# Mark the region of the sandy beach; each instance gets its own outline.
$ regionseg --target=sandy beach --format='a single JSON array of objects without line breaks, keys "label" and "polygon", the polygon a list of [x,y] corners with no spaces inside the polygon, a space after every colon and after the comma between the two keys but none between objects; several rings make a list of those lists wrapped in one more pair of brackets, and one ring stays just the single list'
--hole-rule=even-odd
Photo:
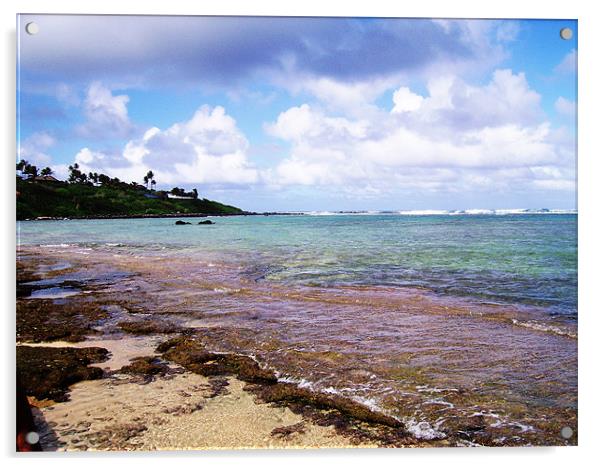
[{"label": "sandy beach", "polygon": [[71,386],[69,401],[61,403],[43,402],[30,397],[36,421],[42,428],[40,432],[42,448],[47,451],[116,450],[156,450],[278,448],[343,448],[358,447],[367,448],[377,446],[366,442],[357,442],[337,433],[332,426],[318,426],[285,407],[274,407],[258,402],[254,396],[244,390],[245,384],[233,377],[222,377],[217,386],[212,379],[186,371],[172,364],[173,374],[149,378],[117,372],[133,358],[152,355],[157,337],[94,341],[78,343],[52,342],[49,347],[79,347],[102,346],[110,349],[111,357],[106,362],[94,364],[105,369],[106,377],[100,380],[84,381]]}]

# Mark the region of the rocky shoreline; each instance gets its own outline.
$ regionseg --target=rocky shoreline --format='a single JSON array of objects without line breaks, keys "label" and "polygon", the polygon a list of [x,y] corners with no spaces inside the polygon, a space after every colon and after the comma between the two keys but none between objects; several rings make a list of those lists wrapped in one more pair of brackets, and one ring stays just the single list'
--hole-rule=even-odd
[{"label": "rocky shoreline", "polygon": [[[329,345],[305,347],[297,342],[285,344],[277,332],[283,328],[297,336],[295,327],[287,327],[298,314],[282,312],[282,305],[301,303],[301,312],[319,297],[324,306],[337,297],[322,290],[302,289],[290,298],[290,289],[259,285],[253,282],[213,279],[220,274],[238,273],[238,269],[186,259],[167,264],[163,259],[108,252],[92,256],[87,250],[22,247],[17,251],[17,345],[43,348],[17,351],[44,361],[39,367],[21,356],[18,370],[31,372],[22,378],[30,381],[26,387],[42,432],[47,424],[56,423],[43,439],[45,449],[150,449],[327,447],[371,446],[392,447],[568,445],[577,444],[576,411],[570,407],[540,408],[534,415],[528,406],[456,386],[432,384],[421,370],[398,358],[390,369],[391,356],[369,360],[365,366],[347,352],[332,351]],[[474,318],[470,307],[444,307],[437,299],[417,290],[393,300],[384,292],[382,305],[416,308],[418,317],[461,321],[474,327],[513,324],[497,317],[500,310]],[[385,375],[384,390],[393,390],[399,380],[416,392],[398,390],[385,402],[362,387]],[[515,335],[572,346],[573,339],[520,328]],[[108,359],[95,354],[43,351],[48,348],[92,348],[105,353]],[[354,303],[364,291],[342,296],[348,318],[355,319]],[[571,439],[558,440],[558,433],[565,425],[575,429]],[[275,314],[255,312],[276,298]],[[36,379],[53,382],[41,394]],[[341,374],[344,384],[332,384],[331,374]],[[381,294],[369,294],[372,303],[378,307]],[[186,434],[192,424],[197,430],[192,441]],[[264,421],[262,430],[255,432],[256,418]],[[122,433],[111,441],[110,429]],[[110,399],[114,404],[102,411],[104,403]],[[93,412],[98,422],[85,421]]]},{"label": "rocky shoreline", "polygon": [[[17,373],[31,404],[44,450],[75,450],[320,447],[427,446],[447,445],[447,441],[419,441],[407,432],[399,420],[338,395],[315,392],[278,379],[275,373],[248,355],[209,352],[194,330],[139,316],[140,303],[108,293],[102,286],[81,282],[68,284],[86,292],[69,298],[31,299],[32,293],[60,280],[64,270],[53,270],[52,262],[40,257],[20,257],[17,279]],[[197,440],[187,444],[184,439],[178,437],[194,417],[205,416],[213,409],[213,417],[203,422],[226,422],[212,436],[202,437],[212,426],[197,425]],[[265,429],[256,432],[253,423],[241,424],[240,416],[251,416],[263,420]],[[111,408],[97,404],[97,398],[114,398],[120,402]],[[116,321],[112,311],[117,305],[130,310]],[[170,395],[169,402],[160,400],[170,384],[179,392]],[[233,445],[226,434],[233,429],[232,436],[241,440]],[[161,425],[170,425],[173,431],[161,433]],[[138,406],[144,400],[144,408]]]}]

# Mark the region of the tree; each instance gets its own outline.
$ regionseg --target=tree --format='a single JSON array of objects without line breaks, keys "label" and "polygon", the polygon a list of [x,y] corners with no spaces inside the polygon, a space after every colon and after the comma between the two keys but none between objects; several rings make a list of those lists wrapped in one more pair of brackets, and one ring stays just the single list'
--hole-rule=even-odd
[{"label": "tree", "polygon": [[16,170],[20,171],[20,175],[29,179],[34,179],[39,175],[37,166],[31,164],[25,160],[20,160],[16,165]]},{"label": "tree", "polygon": [[99,174],[95,172],[91,172],[88,174],[88,178],[96,187],[99,183]]},{"label": "tree", "polygon": [[[145,178],[145,185],[146,183],[148,188],[148,183],[151,182],[151,186],[153,184],[154,176],[154,172],[153,174],[152,170],[149,170],[146,175]],[[156,184],[155,182],[154,184]]]},{"label": "tree", "polygon": [[192,193],[193,193],[193,197],[194,199],[198,199],[198,193],[196,188],[193,188]]},{"label": "tree", "polygon": [[153,180],[151,180],[151,190],[153,190],[156,184],[156,182],[153,178]]},{"label": "tree", "polygon": [[79,166],[76,162],[74,165],[69,165],[68,170],[69,168],[69,176],[68,181],[71,183],[77,183],[79,179],[81,176],[81,171],[79,170]]},{"label": "tree", "polygon": [[68,167],[69,171],[69,176],[68,180],[70,183],[85,184],[92,184],[88,180],[88,175],[87,175],[79,170],[79,165],[76,163]]},{"label": "tree", "polygon": [[98,180],[101,185],[106,186],[110,184],[110,177],[102,173],[98,175]]},{"label": "tree", "polygon": [[145,186],[148,190],[149,179],[148,175],[145,175],[143,179],[144,181]]},{"label": "tree", "polygon": [[53,170],[49,167],[45,167],[45,168],[41,170],[40,174],[42,175],[40,176],[49,176],[53,174]]},{"label": "tree", "polygon": [[35,165],[27,164],[28,165],[24,167],[24,173],[28,175],[30,179],[34,179],[39,175],[38,170],[38,169]]},{"label": "tree", "polygon": [[29,166],[29,162],[25,161],[27,160],[21,159],[16,165],[16,170],[19,171],[21,176],[24,174],[25,167]]}]

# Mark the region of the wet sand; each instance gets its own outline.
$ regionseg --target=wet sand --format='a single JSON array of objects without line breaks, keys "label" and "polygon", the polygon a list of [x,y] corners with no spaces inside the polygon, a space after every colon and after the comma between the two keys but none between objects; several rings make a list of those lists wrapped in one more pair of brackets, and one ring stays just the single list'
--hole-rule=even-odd
[{"label": "wet sand", "polygon": [[[233,377],[224,377],[221,393],[216,394],[209,378],[186,371],[145,381],[134,375],[112,374],[100,380],[86,381],[71,386],[70,401],[59,403],[40,402],[30,398],[31,403],[39,406],[34,412],[40,431],[42,448],[47,451],[116,450],[159,450],[277,448],[323,448],[376,447],[374,444],[353,442],[348,438],[336,433],[334,428],[315,425],[285,407],[274,407],[258,402],[253,395],[243,390],[245,384]],[[107,362],[95,364],[109,371],[119,369],[132,358],[151,355],[157,337],[114,340],[90,341],[78,343],[52,342],[51,347],[71,346],[75,347],[104,346],[111,350],[111,357]]]}]

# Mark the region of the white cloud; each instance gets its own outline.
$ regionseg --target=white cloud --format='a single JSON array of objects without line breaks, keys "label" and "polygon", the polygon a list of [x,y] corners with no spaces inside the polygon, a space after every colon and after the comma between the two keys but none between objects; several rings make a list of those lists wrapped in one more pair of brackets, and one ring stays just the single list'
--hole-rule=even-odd
[{"label": "white cloud", "polygon": [[543,114],[540,107],[541,96],[529,87],[524,73],[513,74],[511,70],[503,69],[494,71],[491,81],[483,86],[475,86],[467,84],[457,77],[444,76],[431,80],[428,84],[429,96],[425,101],[423,106],[425,111],[421,113],[422,117],[430,121],[435,121],[449,127],[466,129],[489,126],[498,126],[508,124],[530,125],[542,120]]},{"label": "white cloud", "polygon": [[48,149],[55,145],[56,141],[52,136],[45,132],[36,132],[23,141],[21,143],[18,152],[19,160],[25,160],[41,168],[50,164],[53,158],[47,153]]},{"label": "white cloud", "polygon": [[131,134],[133,127],[128,115],[127,105],[130,98],[126,95],[113,95],[111,90],[99,82],[93,82],[88,88],[85,100],[83,103],[83,112],[86,119],[85,123],[77,128],[77,132],[83,137],[104,139],[118,137],[126,137]]},{"label": "white cloud", "polygon": [[127,181],[134,180],[142,183],[142,178],[149,169],[154,171],[158,184],[168,185],[202,183],[233,185],[253,184],[259,182],[259,173],[250,163],[247,157],[248,141],[238,128],[235,120],[226,113],[223,107],[201,106],[189,121],[179,122],[164,130],[155,127],[147,130],[141,138],[130,140],[120,153],[112,154],[96,152],[84,147],[76,156],[75,160],[85,172],[96,171],[105,173]]},{"label": "white cloud", "polygon": [[[507,21],[473,20],[434,20],[428,22],[435,25],[438,34],[442,33],[441,38],[442,42],[453,41],[455,51],[464,50],[462,58],[449,51],[442,53],[431,50],[424,53],[430,58],[417,67],[411,64],[417,58],[405,48],[396,55],[386,54],[385,62],[398,64],[390,72],[355,76],[351,79],[347,76],[331,76],[306,72],[299,69],[295,60],[291,59],[291,63],[278,73],[272,73],[270,77],[273,83],[296,95],[303,93],[310,95],[329,111],[355,118],[377,113],[378,108],[375,102],[388,90],[402,83],[416,80],[435,81],[442,76],[476,76],[490,69],[508,56],[503,43],[513,41],[519,33],[518,23]],[[344,65],[337,64],[332,67],[344,70],[353,63],[362,63],[369,59],[350,58],[349,63]],[[413,102],[406,105],[416,105],[421,96],[414,94]],[[393,111],[402,112],[402,103]],[[412,50],[419,47],[419,42],[412,44]],[[315,52],[318,60],[321,52],[318,48]],[[402,94],[403,90],[399,87],[398,91]]]},{"label": "white cloud", "polygon": [[79,151],[75,158],[75,163],[79,164],[82,166],[89,165],[95,163],[100,163],[105,157],[104,153],[93,151],[86,147]]},{"label": "white cloud", "polygon": [[323,187],[388,192],[410,189],[423,189],[429,191],[465,191],[473,189],[511,188],[566,189],[574,185],[574,154],[569,144],[556,144],[562,136],[553,132],[540,107],[540,95],[530,88],[523,73],[515,74],[508,70],[495,70],[490,82],[482,86],[468,85],[457,77],[443,76],[428,82],[428,96],[420,96],[407,87],[401,87],[393,94],[393,108],[391,112],[368,113],[362,118],[328,116],[319,108],[306,104],[283,111],[274,122],[266,127],[267,133],[291,143],[290,154],[271,172],[269,180],[273,185],[319,185]]},{"label": "white cloud", "polygon": [[417,94],[412,93],[408,87],[402,87],[394,92],[393,99],[394,106],[392,110],[393,113],[397,113],[410,112],[417,110],[420,108],[424,99],[423,97]]},{"label": "white cloud", "polygon": [[313,186],[345,196],[376,196],[405,191],[432,193],[504,190],[574,190],[574,137],[567,129],[552,130],[541,109],[539,94],[531,89],[524,75],[496,69],[489,82],[479,86],[471,85],[456,76],[443,75],[429,81],[425,95],[419,95],[407,86],[401,86],[393,94],[390,111],[369,105],[364,106],[365,113],[339,114],[330,105],[304,104],[286,109],[272,122],[264,125],[265,133],[289,143],[290,151],[274,167],[259,169],[248,159],[249,143],[234,119],[221,107],[201,106],[189,120],[176,123],[166,129],[150,128],[139,138],[130,139],[118,153],[98,152],[85,147],[74,157],[84,171],[100,171],[127,181],[140,180],[150,168],[154,171],[159,185],[210,184],[216,186],[244,186],[263,183],[275,188]]},{"label": "white cloud", "polygon": [[298,107],[293,107],[279,115],[277,121],[273,124],[266,125],[266,129],[269,134],[286,140],[299,141],[308,138],[319,138],[326,141],[334,141],[348,137],[357,138],[361,139],[365,136],[367,124],[366,120],[357,120],[353,121],[342,117],[327,117],[322,112],[314,110],[309,104],[304,104]]},{"label": "white cloud", "polygon": [[558,113],[564,116],[570,117],[574,117],[576,113],[576,102],[565,98],[561,96],[555,102],[555,108]]},{"label": "white cloud", "polygon": [[391,77],[354,82],[345,82],[323,77],[318,78],[310,77],[303,79],[298,79],[288,76],[281,78],[279,84],[289,89],[294,93],[307,92],[313,96],[331,111],[342,112],[348,115],[356,117],[366,113],[370,113],[376,110],[373,101],[394,85],[399,79]]}]

